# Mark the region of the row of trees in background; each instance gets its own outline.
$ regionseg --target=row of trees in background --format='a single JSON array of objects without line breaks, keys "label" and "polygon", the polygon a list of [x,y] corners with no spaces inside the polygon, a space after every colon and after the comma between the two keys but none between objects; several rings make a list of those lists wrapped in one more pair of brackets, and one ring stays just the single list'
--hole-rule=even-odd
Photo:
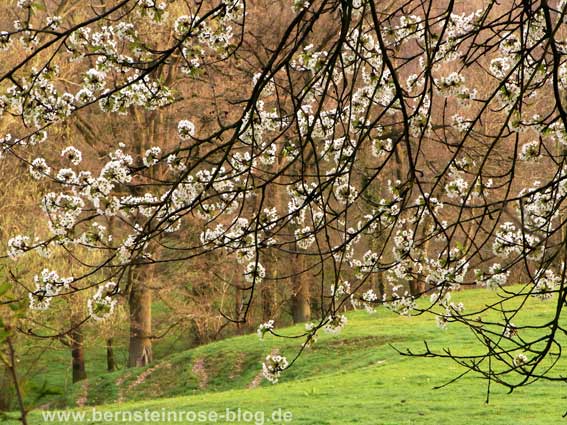
[{"label": "row of trees in background", "polygon": [[[306,322],[311,318],[311,303],[315,306],[318,300],[310,297],[313,280],[304,275],[286,279],[286,289],[279,287],[275,281],[262,290],[262,302],[251,324],[240,323],[236,329],[226,326],[226,321],[219,313],[219,309],[237,317],[243,309],[243,282],[230,264],[208,273],[206,264],[220,260],[218,255],[206,260],[200,259],[189,268],[174,274],[172,267],[130,267],[125,276],[124,285],[117,297],[119,303],[111,321],[124,321],[124,309],[129,315],[129,345],[127,366],[144,366],[152,361],[152,342],[173,328],[191,344],[207,342],[219,336],[254,329],[254,323],[276,319],[280,323]],[[103,158],[111,145],[119,141],[140,157],[152,146],[163,146],[177,140],[175,115],[186,113],[205,127],[209,125],[211,109],[195,115],[195,109],[202,109],[203,98],[210,99],[212,94],[206,88],[193,105],[172,103],[170,111],[147,111],[131,109],[127,117],[118,114],[108,115],[94,109],[75,116],[52,133],[63,141],[61,151],[69,144],[81,149],[81,161],[96,167],[98,158]],[[74,295],[47,316],[42,312],[35,317],[26,313],[26,322],[31,319],[32,327],[16,319],[17,327],[29,338],[39,338],[39,342],[50,336],[70,352],[72,363],[72,383],[86,378],[85,341],[94,330],[85,328],[87,316],[85,290]],[[5,241],[15,234],[31,228],[39,233],[46,227],[34,221],[38,201],[51,187],[50,183],[37,184],[30,174],[29,164],[8,156],[3,156],[5,181],[14,180],[18,184],[5,184],[12,190],[3,192],[3,237]],[[103,334],[107,347],[108,370],[112,371],[121,366],[115,357],[114,346],[116,338],[123,340],[124,330],[105,322],[94,324],[97,335]],[[158,302],[165,304],[176,316],[171,322],[159,323],[159,329],[152,329],[152,303],[156,297]],[[57,10],[63,15],[69,14],[77,22],[85,18],[85,10],[78,10],[72,2],[57,4],[46,3],[46,9]],[[61,269],[70,272],[74,269],[72,258],[66,251],[50,255],[49,263],[54,264],[54,259]],[[43,267],[38,260],[32,267],[4,269],[7,279],[21,280],[28,273]],[[15,393],[8,391],[11,381],[8,375],[10,368],[6,368],[2,405],[4,409],[15,406]],[[295,255],[277,256],[273,253],[273,276],[277,277],[279,266],[284,270],[294,263]],[[164,78],[168,85],[189,84],[187,76],[180,76],[178,70],[169,70]],[[267,15],[259,11],[255,25],[263,26],[264,38],[274,38],[266,29],[269,25]],[[77,70],[77,64],[72,63],[60,69],[60,78],[67,78]],[[107,215],[100,221],[111,233],[117,219]],[[259,54],[259,39],[253,46],[246,47],[246,56]],[[10,27],[18,9],[12,4],[13,16],[7,12],[5,25]],[[68,150],[62,157],[73,163],[75,150]],[[172,36],[172,28],[165,28],[159,38],[167,39]],[[287,5],[281,5],[283,17],[291,15],[292,11]],[[192,228],[181,237],[197,239]],[[125,191],[133,195],[144,192],[131,187]],[[28,4],[22,6],[37,12],[38,5]],[[5,308],[6,324],[10,323],[7,304]],[[55,152],[51,159],[57,161],[60,152]],[[30,211],[30,216],[20,214],[25,210]],[[44,352],[44,347],[39,345],[38,353]],[[32,193],[32,198],[27,198],[23,193]],[[168,278],[155,278],[158,274]]]},{"label": "row of trees in background", "polygon": [[[345,307],[374,309],[380,304],[400,314],[432,312],[441,328],[455,322],[477,334],[481,354],[462,356],[425,350],[421,355],[452,357],[463,366],[512,389],[540,378],[564,379],[553,372],[565,331],[560,320],[565,302],[565,150],[567,123],[563,94],[567,80],[564,1],[531,1],[460,5],[452,1],[299,0],[274,2],[234,0],[196,1],[111,0],[83,5],[71,0],[17,1],[7,5],[0,40],[4,61],[0,70],[1,172],[16,180],[5,188],[2,234],[7,240],[5,274],[9,284],[1,299],[11,327],[40,338],[57,338],[70,344],[74,361],[74,380],[84,378],[81,332],[88,321],[107,327],[110,359],[117,312],[123,305],[129,316],[129,366],[143,366],[152,361],[152,304],[155,297],[174,312],[165,330],[174,325],[193,326],[202,342],[234,323],[238,329],[262,322],[257,333],[278,333],[274,323],[308,322],[293,359],[269,355],[263,367],[265,377],[274,383],[322,331],[337,332],[346,325]],[[498,290],[502,301],[475,312],[451,301],[451,292],[467,286],[482,286]],[[513,323],[528,296],[556,300],[546,323]],[[417,297],[428,295],[430,304],[416,306]],[[44,219],[22,212],[24,206]]]}]

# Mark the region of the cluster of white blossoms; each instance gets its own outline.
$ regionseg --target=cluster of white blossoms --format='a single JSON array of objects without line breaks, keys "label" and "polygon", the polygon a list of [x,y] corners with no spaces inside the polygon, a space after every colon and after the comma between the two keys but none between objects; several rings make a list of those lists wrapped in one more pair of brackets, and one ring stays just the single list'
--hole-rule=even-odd
[{"label": "cluster of white blossoms", "polygon": [[516,254],[520,252],[523,246],[521,233],[512,222],[506,222],[501,225],[496,234],[495,237],[492,248],[495,255],[505,258],[509,258],[512,254]]},{"label": "cluster of white blossoms", "polygon": [[438,293],[435,292],[431,294],[430,300],[432,304],[436,304],[444,310],[443,312],[436,315],[436,322],[438,327],[443,330],[446,330],[449,323],[454,320],[453,316],[459,316],[463,312],[465,308],[463,302],[455,303],[451,301],[451,296],[450,292],[444,293],[446,294],[442,296]]},{"label": "cluster of white blossoms", "polygon": [[370,313],[374,313],[375,311],[376,305],[379,301],[379,297],[373,289],[369,289],[361,295],[361,299],[364,307],[366,311]]},{"label": "cluster of white blossoms", "polygon": [[103,285],[98,286],[97,290],[93,297],[88,299],[87,303],[87,307],[90,317],[98,321],[104,320],[111,316],[117,303],[117,299],[112,297],[117,289],[117,286],[115,282],[107,282]]},{"label": "cluster of white blossoms", "polygon": [[400,286],[393,286],[392,289],[391,301],[385,304],[388,309],[401,315],[409,315],[415,310],[416,304],[415,297],[411,295],[409,291],[404,289]]},{"label": "cluster of white blossoms", "polygon": [[295,237],[297,242],[297,246],[301,249],[307,249],[312,246],[315,242],[315,235],[312,231],[311,226],[307,226],[300,229],[296,229],[295,233]]},{"label": "cluster of white blossoms", "polygon": [[557,292],[559,288],[562,283],[562,276],[554,273],[553,270],[546,269],[544,270],[538,270],[535,275],[534,282],[534,286],[532,290],[532,295],[542,300],[547,300],[553,297],[553,294]]},{"label": "cluster of white blossoms", "polygon": [[529,360],[529,359],[525,354],[521,353],[517,355],[516,355],[513,360],[513,365],[516,367],[520,367],[526,364]]},{"label": "cluster of white blossoms", "polygon": [[22,235],[18,235],[9,239],[8,244],[8,256],[12,259],[16,259],[30,249],[31,249],[30,242],[30,237]]},{"label": "cluster of white blossoms", "polygon": [[156,164],[160,159],[161,154],[161,150],[160,148],[156,146],[151,148],[146,151],[143,160],[144,165],[149,168],[150,167]]},{"label": "cluster of white blossoms", "polygon": [[467,194],[468,188],[468,184],[464,178],[460,177],[456,177],[453,181],[448,182],[445,188],[448,198],[458,198],[463,199]]},{"label": "cluster of white blossoms", "polygon": [[377,158],[383,158],[393,151],[393,141],[391,138],[379,139],[381,138],[376,138],[372,140],[372,154]]},{"label": "cluster of white blossoms", "polygon": [[173,25],[174,33],[181,44],[181,55],[183,62],[180,68],[182,72],[195,78],[202,71],[207,60],[222,60],[231,54],[235,33],[235,26],[241,25],[244,17],[244,2],[240,0],[221,0],[206,21],[196,15],[182,15],[177,17]]},{"label": "cluster of white blossoms", "polygon": [[287,368],[289,364],[288,360],[284,357],[280,355],[268,355],[262,365],[262,369],[263,375],[267,380],[274,384],[278,382],[282,372]]},{"label": "cluster of white blossoms", "polygon": [[347,325],[348,320],[346,316],[342,314],[340,315],[336,315],[330,316],[326,319],[324,328],[323,328],[325,332],[329,333],[334,334],[340,333],[342,329]]},{"label": "cluster of white blossoms", "polygon": [[316,71],[321,69],[329,53],[325,51],[317,51],[313,48],[313,44],[309,44],[303,48],[303,53],[291,62],[291,67],[298,71]]},{"label": "cluster of white blossoms", "polygon": [[195,130],[196,132],[195,126],[191,121],[187,120],[183,120],[179,121],[177,129],[179,136],[182,140],[190,140],[195,134]]},{"label": "cluster of white blossoms", "polygon": [[353,203],[356,199],[358,194],[357,190],[351,185],[348,183],[342,183],[337,186],[335,190],[335,194],[336,198],[340,203],[349,205]]},{"label": "cluster of white blossoms", "polygon": [[567,193],[564,185],[546,187],[539,181],[535,181],[532,187],[525,188],[520,191],[519,195],[523,197],[523,204],[524,226],[529,232],[544,233],[551,231],[554,219],[558,217],[560,209],[559,203],[561,198]]},{"label": "cluster of white blossoms", "polygon": [[260,340],[263,340],[266,333],[271,332],[275,327],[275,325],[274,320],[270,320],[265,323],[259,325],[257,330],[257,334]]},{"label": "cluster of white blossoms", "polygon": [[152,22],[157,23],[162,23],[166,18],[168,14],[167,11],[167,6],[168,2],[164,1],[147,0],[143,0],[137,3],[137,11],[140,16],[149,18]]},{"label": "cluster of white blossoms", "polygon": [[499,263],[495,263],[488,269],[488,273],[483,273],[480,269],[475,270],[475,273],[478,283],[483,286],[490,289],[497,289],[502,287],[506,285],[508,281],[510,274],[510,270],[503,270],[501,265]]},{"label": "cluster of white blossoms", "polygon": [[333,297],[349,296],[349,298],[352,294],[351,284],[347,281],[341,281],[343,282],[338,282],[331,286],[330,291],[330,295]]},{"label": "cluster of white blossoms", "polygon": [[463,75],[456,72],[453,72],[448,75],[440,78],[435,82],[438,88],[441,93],[454,94],[458,94],[463,85],[465,81],[465,79]]},{"label": "cluster of white blossoms", "polygon": [[61,156],[63,157],[74,165],[79,165],[83,159],[83,156],[80,150],[79,150],[73,146],[69,146],[62,150],[61,152]]},{"label": "cluster of white blossoms", "polygon": [[45,268],[41,272],[40,274],[34,276],[33,281],[35,285],[35,289],[28,294],[30,304],[30,308],[37,310],[47,310],[49,307],[53,298],[60,294],[63,289],[69,289],[69,284],[75,280],[71,277],[67,278],[61,278],[56,271]]},{"label": "cluster of white blossoms", "polygon": [[244,274],[246,281],[253,283],[260,283],[264,279],[266,274],[265,269],[261,264],[255,261],[251,261],[247,266]]},{"label": "cluster of white blossoms", "polygon": [[530,141],[532,142],[525,143],[522,147],[520,155],[520,159],[527,161],[531,161],[535,160],[539,157],[540,153],[540,145],[539,141]]},{"label": "cluster of white blossoms", "polygon": [[34,179],[39,180],[47,176],[51,173],[51,169],[44,158],[35,158],[31,163],[29,169],[31,175]]},{"label": "cluster of white blossoms", "polygon": [[416,15],[404,15],[400,17],[400,24],[396,27],[394,32],[397,43],[413,39],[420,39],[423,35],[424,28],[423,22],[423,18]]},{"label": "cluster of white blossoms", "polygon": [[466,277],[470,264],[466,258],[461,258],[461,254],[459,249],[454,249],[447,253],[441,253],[438,259],[426,258],[422,273],[425,277],[425,282],[431,288],[447,290],[459,290]]}]

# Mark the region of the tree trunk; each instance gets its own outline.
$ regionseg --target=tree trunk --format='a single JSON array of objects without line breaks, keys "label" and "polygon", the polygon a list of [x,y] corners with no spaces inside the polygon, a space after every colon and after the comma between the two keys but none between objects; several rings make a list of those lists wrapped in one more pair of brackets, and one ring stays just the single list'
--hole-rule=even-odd
[{"label": "tree trunk", "polygon": [[273,303],[274,294],[270,283],[264,282],[262,284],[261,296],[262,294],[262,313],[263,321],[265,322],[271,319],[274,319],[274,310],[273,306],[274,302]]},{"label": "tree trunk", "polygon": [[142,283],[138,281],[134,282],[132,270],[129,274],[130,282],[129,307],[130,313],[130,331],[129,350],[128,367],[138,367],[145,366],[152,362],[152,344],[151,335],[152,331],[151,320],[151,313],[152,295],[151,290]]},{"label": "tree trunk", "polygon": [[[372,279],[375,292],[378,294],[379,299],[380,303],[384,298],[386,291],[384,280],[384,276],[383,271],[376,267],[372,273]],[[378,253],[382,251],[385,243],[384,236],[384,230],[380,224],[376,232],[370,240],[370,247],[372,251]]]},{"label": "tree trunk", "polygon": [[7,367],[0,367],[0,412],[6,412],[11,410],[12,398],[12,384],[10,380],[10,376],[9,371]]},{"label": "tree trunk", "polygon": [[409,282],[410,290],[410,294],[414,297],[418,298],[419,297],[425,293],[425,283],[422,279],[418,279],[416,280],[412,280]]},{"label": "tree trunk", "polygon": [[74,314],[71,315],[71,330],[69,334],[70,338],[72,361],[72,382],[75,383],[87,378],[85,366],[84,345],[84,337],[81,328],[78,323],[77,316]]},{"label": "tree trunk", "polygon": [[309,279],[306,273],[301,273],[305,268],[305,261],[303,255],[296,255],[294,263],[294,274],[291,278],[294,283],[293,287],[292,302],[292,315],[294,323],[300,323],[309,321],[311,318],[310,293]]},{"label": "tree trunk", "polygon": [[379,298],[379,302],[383,300],[385,295],[385,290],[384,279],[382,271],[376,271],[375,273],[374,271],[375,279],[375,290],[377,293]]},{"label": "tree trunk", "polygon": [[[28,425],[27,416],[27,411],[25,407],[24,401],[24,397],[22,392],[16,368],[16,355],[11,337],[9,336],[5,339],[8,347],[8,371],[11,376],[18,403],[18,406],[20,414],[20,422],[24,425]],[[5,329],[9,331],[8,328]]]},{"label": "tree trunk", "polygon": [[107,371],[112,372],[116,370],[116,364],[114,356],[113,347],[113,338],[108,338],[106,342],[107,364]]}]

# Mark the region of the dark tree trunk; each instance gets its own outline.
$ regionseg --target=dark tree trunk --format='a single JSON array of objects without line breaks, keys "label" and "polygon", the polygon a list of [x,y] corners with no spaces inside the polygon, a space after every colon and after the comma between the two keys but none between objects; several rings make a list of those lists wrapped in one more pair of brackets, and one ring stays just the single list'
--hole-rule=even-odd
[{"label": "dark tree trunk", "polygon": [[116,370],[116,364],[114,356],[113,347],[113,338],[108,338],[106,342],[107,365],[107,371],[112,372]]},{"label": "dark tree trunk", "polygon": [[71,330],[69,334],[70,338],[72,361],[72,382],[75,383],[87,378],[85,366],[84,345],[84,338],[81,327],[79,325],[76,315],[72,314],[71,319]]},{"label": "dark tree trunk", "polygon": [[148,365],[153,360],[151,335],[152,333],[152,321],[151,314],[152,294],[150,289],[143,283],[133,279],[133,274],[131,270],[129,274],[130,280],[129,309],[130,313],[130,331],[129,350],[128,367],[139,367]]}]

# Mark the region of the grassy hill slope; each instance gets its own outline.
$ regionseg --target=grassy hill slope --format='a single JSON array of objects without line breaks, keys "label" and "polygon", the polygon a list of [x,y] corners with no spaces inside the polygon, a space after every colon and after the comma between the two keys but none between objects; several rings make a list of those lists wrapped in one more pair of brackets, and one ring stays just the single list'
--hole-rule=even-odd
[{"label": "grassy hill slope", "polygon": [[[256,412],[251,421],[220,420],[214,423],[266,423],[272,412],[280,409],[291,412],[294,424],[516,424],[560,423],[562,414],[567,410],[567,388],[564,383],[539,382],[509,394],[501,387],[492,385],[490,404],[485,404],[487,382],[470,375],[449,386],[434,390],[463,371],[451,360],[402,357],[390,347],[420,349],[425,339],[435,348],[451,347],[454,352],[469,353],[478,350],[473,337],[455,325],[444,331],[438,329],[431,316],[399,317],[383,309],[372,315],[363,312],[349,313],[349,324],[340,335],[322,335],[316,345],[305,353],[293,367],[284,374],[279,384],[273,386],[260,378],[261,359],[273,349],[292,358],[299,341],[269,337],[261,343],[255,334],[232,338],[168,356],[148,369],[132,369],[99,376],[73,386],[66,396],[66,404],[98,405],[99,412],[142,412],[195,411],[226,413],[226,409]],[[532,300],[522,316],[546,320],[554,309],[554,303]],[[467,305],[481,305],[497,296],[493,293],[482,290],[461,292],[457,298]],[[45,423],[40,411],[31,414],[31,423]],[[135,423],[172,423],[167,421],[143,421]],[[92,407],[84,407],[83,411],[90,417]],[[517,324],[523,322],[521,316],[514,319]],[[291,335],[294,328],[284,330]],[[117,420],[103,423],[121,423]]]}]

